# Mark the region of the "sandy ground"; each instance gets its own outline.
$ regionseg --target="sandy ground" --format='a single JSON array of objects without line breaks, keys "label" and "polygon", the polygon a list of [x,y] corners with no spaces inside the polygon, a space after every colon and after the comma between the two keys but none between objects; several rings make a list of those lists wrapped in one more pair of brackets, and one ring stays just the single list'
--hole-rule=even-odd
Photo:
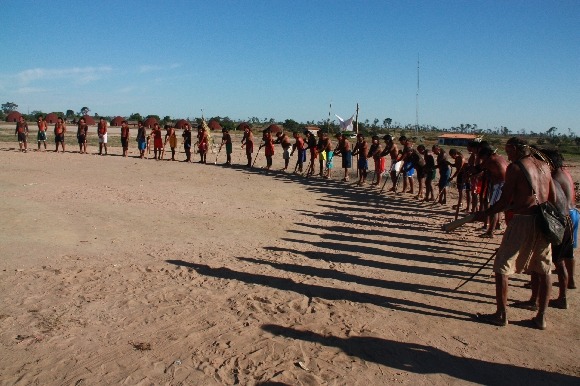
[{"label": "sandy ground", "polygon": [[[209,156],[210,165],[148,160],[121,157],[118,146],[105,157],[67,153],[18,153],[16,143],[1,143],[0,208],[0,384],[5,385],[85,385],[108,384],[147,385],[342,385],[423,384],[580,384],[580,325],[574,315],[580,306],[577,289],[569,294],[570,310],[549,309],[547,331],[530,328],[531,311],[510,308],[510,326],[500,328],[475,322],[474,313],[494,311],[494,287],[489,267],[458,291],[452,290],[487,260],[501,239],[479,240],[478,224],[468,224],[455,233],[444,234],[439,227],[452,218],[451,207],[421,204],[407,196],[379,195],[370,188],[283,173],[213,165],[214,155]],[[523,274],[511,279],[510,300],[525,300],[529,295]],[[233,163],[242,163],[243,152],[236,146]],[[274,166],[282,166],[278,147]],[[262,154],[255,165],[265,164]]]}]

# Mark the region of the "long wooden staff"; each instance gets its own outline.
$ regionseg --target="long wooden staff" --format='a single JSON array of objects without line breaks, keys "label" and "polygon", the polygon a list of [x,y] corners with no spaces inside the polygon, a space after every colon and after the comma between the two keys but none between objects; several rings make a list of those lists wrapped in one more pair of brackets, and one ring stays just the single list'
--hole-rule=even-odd
[{"label": "long wooden staff", "polygon": [[495,257],[497,253],[497,249],[484,263],[480,268],[467,279],[462,283],[461,283],[453,290],[456,291],[463,286],[473,279],[481,270],[487,266],[487,265],[491,260],[491,259]]},{"label": "long wooden staff", "polygon": [[261,149],[263,146],[263,141],[261,141],[260,145],[256,154],[252,163],[252,166],[251,167],[253,168],[257,159]]}]

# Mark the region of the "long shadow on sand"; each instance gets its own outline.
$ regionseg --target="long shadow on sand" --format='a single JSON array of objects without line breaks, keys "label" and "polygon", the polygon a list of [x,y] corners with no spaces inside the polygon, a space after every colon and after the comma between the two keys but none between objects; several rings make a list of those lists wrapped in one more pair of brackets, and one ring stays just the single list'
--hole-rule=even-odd
[{"label": "long shadow on sand", "polygon": [[432,304],[426,304],[415,301],[343,289],[311,284],[298,283],[290,279],[272,276],[235,271],[225,267],[213,268],[206,265],[193,263],[180,260],[166,260],[167,263],[194,269],[201,275],[223,279],[240,281],[245,283],[262,285],[281,290],[299,293],[310,298],[315,297],[330,300],[344,300],[359,303],[371,304],[400,311],[420,314],[424,315],[468,321],[473,319],[473,315],[466,312],[448,309]]},{"label": "long shadow on sand", "polygon": [[499,385],[576,385],[580,384],[580,378],[546,371],[505,364],[493,363],[475,359],[455,356],[434,347],[410,343],[406,343],[375,337],[354,337],[342,338],[329,335],[321,335],[311,331],[302,331],[278,325],[268,324],[262,326],[262,329],[274,335],[338,348],[348,355],[370,362],[396,369],[418,374],[445,374],[457,379],[478,384]]},{"label": "long shadow on sand", "polygon": [[[410,292],[428,296],[433,296],[471,302],[494,304],[496,302],[489,302],[481,300],[473,300],[474,296],[490,299],[495,299],[491,296],[478,294],[474,294],[464,291],[455,291],[451,289],[429,285],[413,283],[407,283],[400,281],[395,281],[357,276],[352,274],[331,269],[286,263],[282,263],[261,259],[242,257],[237,259],[256,264],[268,265],[285,272],[290,272],[322,278],[339,280],[343,282],[353,283],[385,289]],[[459,295],[466,295],[470,297],[468,298]]]}]

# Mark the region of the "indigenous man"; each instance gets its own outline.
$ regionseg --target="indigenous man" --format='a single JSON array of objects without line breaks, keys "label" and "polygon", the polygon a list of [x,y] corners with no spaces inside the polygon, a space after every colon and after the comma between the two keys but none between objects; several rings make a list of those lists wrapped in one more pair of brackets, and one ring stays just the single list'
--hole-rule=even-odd
[{"label": "indigenous man", "polygon": [[27,139],[28,133],[29,131],[28,126],[23,116],[20,116],[17,123],[16,122],[15,134],[17,137],[19,144],[19,150],[22,152],[27,152]]},{"label": "indigenous man", "polygon": [[[560,153],[556,150],[546,149],[542,149],[541,153],[547,157],[552,166],[552,178],[554,182],[556,198],[556,206],[566,220],[564,236],[561,244],[557,245],[553,244],[551,246],[552,258],[555,265],[558,277],[559,295],[557,299],[550,300],[549,305],[556,308],[564,309],[568,309],[567,294],[567,289],[570,288],[570,279],[572,279],[572,285],[574,286],[573,280],[574,258],[575,239],[574,224],[578,224],[578,212],[575,206],[576,203],[573,179],[570,174],[563,166],[563,159]],[[540,282],[539,277],[535,272],[532,272],[532,293],[529,301],[519,302],[514,303],[513,306],[533,310],[538,310],[538,300]]]},{"label": "indigenous man", "polygon": [[306,147],[303,139],[298,132],[293,132],[293,138],[295,139],[295,143],[292,146],[292,151],[290,155],[291,157],[297,149],[298,155],[294,173],[298,168],[298,173],[303,173],[303,164],[306,160]]},{"label": "indigenous man", "polygon": [[372,138],[372,142],[368,152],[368,158],[373,158],[376,181],[373,180],[372,185],[379,185],[381,180],[381,176],[385,169],[385,160],[384,156],[381,156],[382,150],[379,137],[375,134]]},{"label": "indigenous man", "polygon": [[[232,139],[228,129],[223,127],[222,132],[222,142],[220,146],[220,151],[222,146],[225,144],[226,150],[226,155],[227,159],[224,165],[229,166],[231,166],[231,156],[233,149]],[[219,149],[218,152],[219,154]]]},{"label": "indigenous man", "polygon": [[328,133],[323,133],[323,142],[325,145],[324,150],[325,158],[326,174],[322,178],[331,179],[332,177],[333,162],[334,156],[333,145],[331,140],[328,135]]},{"label": "indigenous man", "polygon": [[[415,198],[418,199],[422,198],[423,194],[423,187],[425,182],[426,174],[425,169],[426,163],[424,158],[418,150],[411,147],[407,149],[407,158],[413,167],[416,171],[418,183],[418,192]],[[411,185],[411,191],[412,189],[412,183]]]},{"label": "indigenous man", "polygon": [[344,170],[344,176],[342,180],[345,182],[349,180],[349,170],[352,166],[352,154],[350,141],[349,141],[347,136],[343,133],[337,133],[336,137],[338,141],[337,147],[334,150],[334,156],[338,155],[342,157],[342,167]]},{"label": "indigenous man", "polygon": [[121,141],[123,152],[123,157],[127,157],[129,142],[130,130],[127,121],[123,120],[121,126]]},{"label": "indigenous man", "polygon": [[155,122],[152,129],[151,134],[153,137],[154,156],[156,160],[160,160],[163,146],[162,132],[159,124]]},{"label": "indigenous man", "polygon": [[439,171],[440,176],[438,185],[439,189],[438,197],[439,197],[438,204],[446,204],[447,188],[449,183],[450,173],[450,165],[448,161],[448,157],[444,149],[443,149],[438,145],[433,145],[432,149],[433,153],[437,156],[437,167]]},{"label": "indigenous man", "polygon": [[79,153],[82,154],[86,154],[87,152],[86,148],[87,144],[88,126],[86,123],[85,118],[81,117],[78,122],[77,127],[77,141],[79,145]]},{"label": "indigenous man", "polygon": [[432,153],[422,145],[417,146],[417,151],[423,156],[425,163],[424,169],[425,171],[425,198],[422,200],[426,202],[435,200],[432,183],[436,175],[436,171],[435,160]]},{"label": "indigenous man", "polygon": [[271,130],[267,128],[263,131],[263,135],[262,139],[263,143],[260,147],[264,147],[265,149],[265,157],[267,161],[267,164],[265,168],[266,170],[270,170],[272,166],[273,158],[275,152],[274,147],[274,142],[272,137]]},{"label": "indigenous man", "polygon": [[189,124],[185,124],[183,128],[183,134],[182,132],[184,150],[186,155],[186,158],[184,162],[191,162],[191,128]]},{"label": "indigenous man", "polygon": [[[538,218],[539,204],[548,201],[555,203],[555,190],[551,175],[549,166],[531,156],[530,148],[524,140],[512,136],[507,142],[505,148],[508,158],[512,162],[507,168],[505,182],[500,199],[484,211],[477,212],[474,221],[482,221],[487,217],[505,210],[510,206],[514,214],[508,225],[496,255],[494,266],[496,290],[496,312],[491,314],[478,314],[477,316],[481,321],[500,326],[506,326],[508,322],[507,310],[508,284],[509,275],[523,271],[532,272],[538,275],[539,283],[539,306],[537,315],[531,320],[538,329],[546,329],[545,312],[547,308],[550,295],[551,285],[550,273],[551,265],[551,255],[550,244],[547,240],[537,224]],[[532,187],[526,176],[526,172],[530,177]]]},{"label": "indigenous man", "polygon": [[307,147],[306,149],[310,151],[310,164],[308,169],[307,176],[312,176],[315,172],[315,161],[318,157],[318,153],[316,137],[308,130],[304,130],[304,134],[307,140]]},{"label": "indigenous man", "polygon": [[38,133],[37,132],[38,151],[40,151],[41,147],[41,142],[43,142],[45,152],[47,147],[46,144],[47,124],[42,115],[39,115],[37,119]]},{"label": "indigenous man", "polygon": [[[478,157],[480,160],[480,164],[476,166],[476,169],[480,170],[482,169],[486,171],[490,180],[491,188],[491,196],[489,202],[489,206],[494,205],[501,197],[503,188],[506,178],[506,172],[508,165],[507,160],[496,152],[497,151],[488,146],[482,146],[478,152]],[[495,212],[488,220],[488,230],[480,237],[492,238],[499,220],[499,213]]]},{"label": "indigenous man", "polygon": [[467,145],[467,151],[469,152],[470,156],[467,161],[468,169],[467,168],[466,178],[469,178],[470,192],[465,193],[471,198],[471,208],[469,208],[469,203],[466,209],[474,212],[477,210],[479,194],[481,190],[482,181],[480,176],[476,175],[472,175],[471,172],[479,162],[477,155],[479,147],[479,141],[470,141]]},{"label": "indigenous man", "polygon": [[368,162],[367,160],[368,146],[362,134],[357,134],[357,142],[354,148],[353,152],[353,156],[359,155],[357,163],[357,167],[359,174],[359,180],[357,184],[359,186],[364,185],[367,176]]},{"label": "indigenous man", "polygon": [[166,129],[166,134],[164,140],[164,150],[167,143],[168,142],[169,142],[171,153],[172,155],[170,160],[175,161],[175,154],[177,146],[177,138],[174,126],[168,125],[164,128]]},{"label": "indigenous man", "polygon": [[466,211],[469,211],[471,200],[469,179],[467,176],[467,171],[468,165],[461,152],[455,149],[449,149],[449,155],[454,161],[452,165],[455,167],[455,171],[450,178],[450,181],[457,177],[458,200],[457,204],[452,207],[458,211],[461,209],[463,201],[463,192],[466,191]]},{"label": "indigenous man", "polygon": [[[410,153],[410,149],[412,149],[412,144],[410,140],[405,136],[400,136],[399,141],[403,148],[398,158],[399,161],[403,162],[403,192],[414,194],[414,189],[413,176],[415,172],[414,165],[409,158]],[[409,186],[409,190],[407,192],[407,186]]]},{"label": "indigenous man", "polygon": [[203,164],[207,163],[207,153],[209,149],[209,133],[204,129],[206,127],[200,126],[197,132],[197,149],[199,152],[199,163]]},{"label": "indigenous man", "polygon": [[317,147],[317,151],[319,155],[319,164],[320,168],[319,172],[319,176],[322,177],[326,174],[324,174],[325,169],[326,157],[326,150],[328,143],[328,139],[324,134],[322,130],[318,130],[317,134],[318,136]]},{"label": "indigenous man", "polygon": [[398,176],[398,174],[400,171],[400,164],[397,162],[398,158],[398,149],[397,145],[393,142],[392,136],[387,134],[383,138],[385,144],[385,148],[381,154],[383,156],[390,156],[391,162],[389,169],[390,176],[392,180],[392,188],[388,190],[390,191],[396,192],[396,188]]},{"label": "indigenous man", "polygon": [[65,151],[65,139],[66,127],[62,118],[59,117],[56,124],[55,125],[54,131],[55,137],[55,143],[56,147],[55,152],[58,152],[59,143],[61,145],[63,154]]},{"label": "indigenous man", "polygon": [[[101,117],[98,124],[97,129],[98,134],[99,150],[99,155],[107,155],[107,123],[105,119]],[[103,147],[105,152],[104,154],[102,153],[103,149]]]},{"label": "indigenous man", "polygon": [[244,129],[244,133],[243,137],[241,141],[242,145],[241,146],[243,149],[245,146],[247,161],[247,167],[251,167],[252,165],[252,159],[254,143],[254,137],[250,127],[245,127]]},{"label": "indigenous man", "polygon": [[138,121],[138,128],[136,140],[138,143],[138,147],[140,154],[140,158],[143,159],[145,155],[145,152],[147,144],[147,136],[146,129],[144,126],[142,121]]},{"label": "indigenous man", "polygon": [[291,156],[290,149],[292,146],[289,138],[287,134],[283,132],[277,132],[276,134],[277,140],[273,143],[277,144],[281,144],[281,146],[283,150],[283,157],[285,165],[283,169],[280,170],[285,171],[288,169],[290,157]]}]

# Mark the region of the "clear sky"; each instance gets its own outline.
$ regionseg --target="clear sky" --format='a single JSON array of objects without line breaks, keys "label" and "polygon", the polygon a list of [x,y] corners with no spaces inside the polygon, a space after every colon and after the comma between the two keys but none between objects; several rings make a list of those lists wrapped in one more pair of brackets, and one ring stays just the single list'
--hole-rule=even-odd
[{"label": "clear sky", "polygon": [[249,117],[325,121],[332,100],[332,114],[349,117],[360,103],[359,121],[390,118],[395,122],[414,125],[416,119],[417,57],[420,62],[419,123],[446,128],[464,123],[476,124],[483,129],[506,126],[510,129],[543,132],[555,125],[565,135],[569,127],[580,135],[580,1],[517,0],[487,1],[305,1],[301,0],[239,1],[118,1],[45,1],[1,0],[2,25],[0,31],[0,102],[16,102],[21,112],[40,110],[45,112],[75,110],[88,106],[93,114],[126,116],[136,112],[177,118],[207,116],[224,116],[244,120]]}]

